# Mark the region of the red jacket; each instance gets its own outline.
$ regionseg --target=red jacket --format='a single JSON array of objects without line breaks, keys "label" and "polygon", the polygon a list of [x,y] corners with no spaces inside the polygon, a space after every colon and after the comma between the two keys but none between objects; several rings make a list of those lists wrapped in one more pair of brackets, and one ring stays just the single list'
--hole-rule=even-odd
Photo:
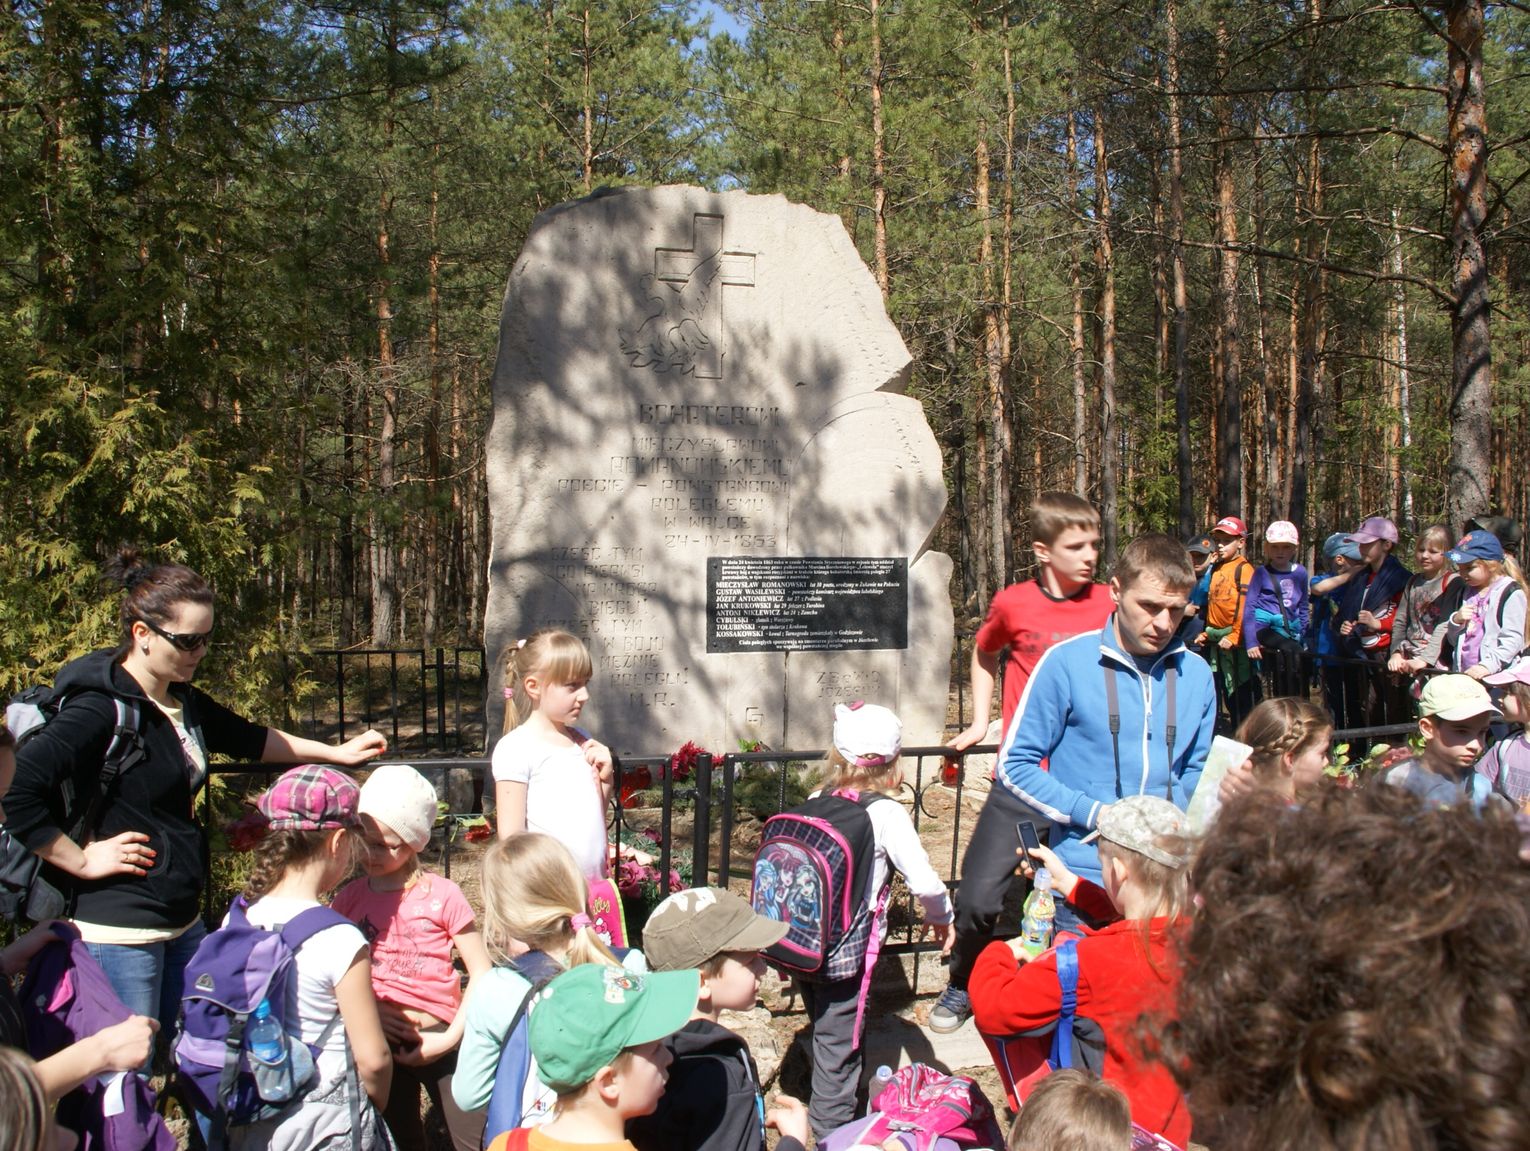
[{"label": "red jacket", "polygon": [[[1145,1014],[1161,1021],[1173,1016],[1179,969],[1171,948],[1171,923],[1166,917],[1151,920],[1148,949],[1144,949],[1141,923],[1121,920],[1094,932],[1086,928],[1077,948],[1078,967],[1077,1014],[1097,1022],[1105,1036],[1104,1079],[1122,1089],[1130,1103],[1133,1121],[1183,1147],[1188,1144],[1191,1128],[1188,1106],[1167,1068],[1144,1052],[1139,1034],[1152,1034],[1161,1024],[1137,1025]],[[1061,996],[1054,953],[1049,950],[1030,963],[1018,964],[1008,944],[995,941],[980,954],[970,980],[969,993],[978,1030],[988,1035],[1007,1036],[1045,1026],[1058,1018]],[[1105,895],[1097,886],[1082,879],[1069,902],[1093,910]]]}]

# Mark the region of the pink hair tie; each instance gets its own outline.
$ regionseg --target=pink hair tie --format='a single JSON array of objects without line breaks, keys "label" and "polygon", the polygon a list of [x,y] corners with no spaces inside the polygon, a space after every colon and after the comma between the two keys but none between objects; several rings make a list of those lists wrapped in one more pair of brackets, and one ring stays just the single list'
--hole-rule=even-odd
[{"label": "pink hair tie", "polygon": [[589,915],[582,912],[574,914],[570,918],[570,925],[571,931],[576,933],[584,929],[593,927],[593,921]]},{"label": "pink hair tie", "polygon": [[507,701],[513,698],[513,688],[507,686],[503,690],[504,697]]}]

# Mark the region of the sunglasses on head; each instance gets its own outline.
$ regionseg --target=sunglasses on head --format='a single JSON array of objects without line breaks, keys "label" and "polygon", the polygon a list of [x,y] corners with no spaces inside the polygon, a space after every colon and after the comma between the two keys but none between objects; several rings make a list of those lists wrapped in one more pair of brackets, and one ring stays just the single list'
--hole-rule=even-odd
[{"label": "sunglasses on head", "polygon": [[176,649],[185,653],[191,653],[206,647],[210,641],[211,631],[203,633],[172,633],[162,628],[150,620],[142,619],[143,623],[155,633],[165,639]]}]

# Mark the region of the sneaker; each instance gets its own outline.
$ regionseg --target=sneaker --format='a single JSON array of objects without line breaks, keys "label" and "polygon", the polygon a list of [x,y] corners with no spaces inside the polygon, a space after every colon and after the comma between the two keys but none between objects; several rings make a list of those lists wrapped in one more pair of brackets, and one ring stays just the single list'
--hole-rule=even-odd
[{"label": "sneaker", "polygon": [[959,1029],[972,1015],[969,997],[966,991],[948,986],[942,993],[929,1016],[928,1024],[930,1029],[938,1033],[951,1033]]}]

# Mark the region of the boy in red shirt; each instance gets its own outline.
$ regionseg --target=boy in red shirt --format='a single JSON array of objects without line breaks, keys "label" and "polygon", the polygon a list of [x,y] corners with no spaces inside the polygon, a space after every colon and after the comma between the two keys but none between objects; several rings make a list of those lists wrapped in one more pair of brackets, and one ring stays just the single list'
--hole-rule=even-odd
[{"label": "boy in red shirt", "polygon": [[[1107,585],[1094,582],[1100,538],[1099,514],[1085,499],[1067,492],[1043,492],[1031,507],[1032,549],[1040,569],[1036,579],[1007,587],[995,595],[984,623],[976,634],[971,669],[974,721],[949,744],[958,751],[977,744],[987,736],[994,687],[1001,654],[1007,651],[1002,696],[1002,727],[1008,731],[1032,670],[1046,650],[1062,640],[1103,627],[1114,608]],[[1029,821],[1043,833],[1049,822],[1001,787],[992,788],[968,841],[956,903],[955,936],[948,986],[931,1012],[928,1026],[940,1033],[956,1031],[970,1016],[966,986],[979,951],[990,941],[1012,879],[1016,822]]]}]

